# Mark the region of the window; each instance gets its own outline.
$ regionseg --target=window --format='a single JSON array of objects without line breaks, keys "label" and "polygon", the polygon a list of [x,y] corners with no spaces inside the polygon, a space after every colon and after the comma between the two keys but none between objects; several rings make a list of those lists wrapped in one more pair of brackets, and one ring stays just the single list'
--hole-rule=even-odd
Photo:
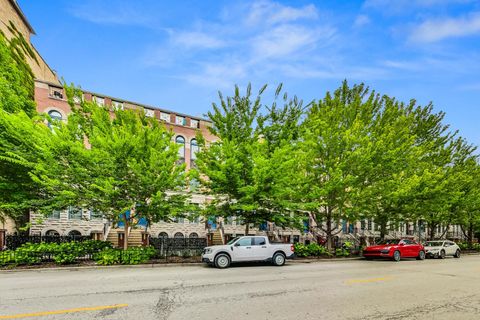
[{"label": "window", "polygon": [[104,106],[105,102],[104,98],[94,96],[93,98],[94,102],[95,102],[99,105]]},{"label": "window", "polygon": [[254,237],[253,245],[266,245],[266,242],[264,237]]},{"label": "window", "polygon": [[68,218],[74,220],[80,220],[82,217],[82,209],[77,207],[74,207],[70,206],[68,210]]},{"label": "window", "polygon": [[233,219],[234,221],[233,217],[230,216],[226,218],[225,224],[228,225],[233,225]]},{"label": "window", "polygon": [[59,111],[55,110],[52,110],[48,112],[48,114],[51,118],[52,120],[57,121],[61,121],[62,119],[62,115]]},{"label": "window", "polygon": [[198,120],[190,119],[190,127],[194,128],[198,128],[198,124],[199,124]]},{"label": "window", "polygon": [[184,237],[183,233],[179,232],[178,232],[174,234],[174,238],[179,239],[183,239]]},{"label": "window", "polygon": [[144,109],[145,116],[148,117],[154,117],[154,110],[148,109]]},{"label": "window", "polygon": [[177,136],[175,141],[178,145],[179,143],[178,157],[179,155],[180,161],[181,163],[185,162],[185,138],[182,136]]},{"label": "window", "polygon": [[60,210],[54,210],[46,217],[49,219],[60,219]]},{"label": "window", "polygon": [[195,165],[196,155],[199,150],[199,147],[196,139],[192,139],[190,143],[190,147],[191,163],[191,167],[195,167]]},{"label": "window", "polygon": [[160,232],[158,236],[160,238],[166,239],[168,238],[168,234],[165,232]]},{"label": "window", "polygon": [[190,238],[199,238],[198,234],[194,232],[190,234],[189,237]]},{"label": "window", "polygon": [[236,244],[236,246],[251,246],[252,244],[252,238],[250,237],[245,237],[247,238],[243,238],[239,240]]},{"label": "window", "polygon": [[124,108],[123,102],[115,101],[112,100],[112,109],[115,110],[123,110]]},{"label": "window", "polygon": [[68,236],[78,237],[81,236],[81,232],[77,230],[71,230],[68,234]]},{"label": "window", "polygon": [[368,219],[367,226],[368,224],[367,228],[370,232],[372,229],[372,220],[370,219]]},{"label": "window", "polygon": [[50,95],[55,98],[59,99],[63,99],[63,95],[62,90],[61,88],[53,88],[52,86],[51,90]]},{"label": "window", "polygon": [[60,236],[59,232],[55,230],[49,230],[44,234],[47,236]]},{"label": "window", "polygon": [[171,118],[170,120],[170,114],[162,112],[160,114],[160,119],[166,121],[166,122],[170,122]]},{"label": "window", "polygon": [[177,116],[176,115],[175,122],[178,125],[186,125],[186,121],[185,117]]},{"label": "window", "polygon": [[103,213],[97,210],[90,210],[90,219],[102,219],[103,217]]},{"label": "window", "polygon": [[361,229],[362,231],[365,230],[365,226],[366,226],[365,220],[361,220]]}]

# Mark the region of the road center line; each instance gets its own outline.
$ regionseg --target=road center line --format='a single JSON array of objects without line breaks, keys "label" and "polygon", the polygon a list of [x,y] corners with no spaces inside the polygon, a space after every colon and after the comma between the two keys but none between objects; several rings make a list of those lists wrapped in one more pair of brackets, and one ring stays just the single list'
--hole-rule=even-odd
[{"label": "road center line", "polygon": [[60,314],[73,313],[85,311],[93,311],[109,309],[113,309],[126,307],[129,305],[127,304],[118,304],[114,305],[104,306],[88,307],[78,308],[62,310],[51,311],[32,313],[20,314],[12,315],[0,316],[0,319],[14,319],[30,317],[36,317],[50,315]]},{"label": "road center line", "polygon": [[393,279],[393,277],[378,277],[378,278],[360,279],[350,279],[345,281],[345,284],[350,284],[348,285],[354,284],[367,283],[380,282],[385,281],[389,281]]}]

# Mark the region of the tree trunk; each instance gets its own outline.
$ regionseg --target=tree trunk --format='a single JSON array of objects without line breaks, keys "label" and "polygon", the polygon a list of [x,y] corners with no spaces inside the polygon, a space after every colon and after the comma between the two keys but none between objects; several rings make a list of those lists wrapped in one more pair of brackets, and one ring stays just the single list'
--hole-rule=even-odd
[{"label": "tree trunk", "polygon": [[129,229],[129,225],[126,212],[124,214],[123,212],[124,224],[124,236],[123,249],[126,250],[128,249],[128,238],[129,234],[128,229]]},{"label": "tree trunk", "polygon": [[249,224],[251,223],[246,222],[245,229],[245,236],[248,236],[249,232]]},{"label": "tree trunk", "polygon": [[329,251],[333,248],[332,222],[332,218],[331,214],[330,209],[328,206],[326,209],[327,213],[326,220],[326,227],[325,231],[326,235],[326,246]]},{"label": "tree trunk", "polygon": [[436,232],[435,231],[436,226],[437,226],[434,222],[430,222],[429,225],[429,238],[430,240],[434,240]]},{"label": "tree trunk", "polygon": [[473,224],[471,221],[469,224],[468,233],[468,237],[467,235],[468,240],[468,244],[471,249],[473,246]]},{"label": "tree trunk", "polygon": [[385,237],[387,230],[387,223],[383,218],[381,222],[380,220],[380,237],[382,241],[383,239],[384,241]]}]

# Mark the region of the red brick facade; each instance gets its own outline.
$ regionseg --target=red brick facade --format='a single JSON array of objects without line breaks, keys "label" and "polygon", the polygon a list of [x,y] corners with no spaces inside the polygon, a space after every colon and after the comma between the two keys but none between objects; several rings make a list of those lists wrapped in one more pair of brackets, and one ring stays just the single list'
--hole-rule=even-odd
[{"label": "red brick facade", "polygon": [[[187,168],[190,169],[192,156],[191,149],[192,139],[195,139],[198,130],[201,132],[207,141],[212,141],[216,140],[214,136],[210,134],[208,128],[210,122],[200,118],[194,117],[180,113],[159,109],[144,105],[95,93],[84,92],[84,99],[90,101],[95,97],[104,99],[105,105],[112,105],[112,101],[122,103],[124,109],[143,109],[145,112],[152,111],[152,116],[159,120],[164,122],[167,127],[175,133],[174,140],[179,136],[183,137],[185,141],[184,155]],[[35,100],[37,104],[37,108],[38,112],[47,113],[54,111],[58,112],[62,115],[62,119],[66,120],[71,109],[66,100],[64,89],[56,84],[42,81],[36,79],[35,86]],[[165,113],[170,115],[170,123],[161,119],[161,113]],[[176,116],[184,118],[185,120],[182,125],[176,123]],[[197,121],[198,127],[191,126],[193,121]]]}]

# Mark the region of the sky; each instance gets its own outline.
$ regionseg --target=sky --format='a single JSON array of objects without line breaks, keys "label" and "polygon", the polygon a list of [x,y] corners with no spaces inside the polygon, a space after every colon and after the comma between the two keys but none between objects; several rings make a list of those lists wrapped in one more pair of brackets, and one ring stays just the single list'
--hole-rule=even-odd
[{"label": "sky", "polygon": [[414,98],[421,106],[433,102],[436,111],[446,112],[445,122],[475,145],[480,145],[480,0],[378,0],[348,1],[323,0],[313,1],[241,1],[205,0],[201,1],[57,0],[34,1],[18,0],[20,5],[36,32],[32,42],[51,67],[67,82],[76,84],[87,90],[197,116],[201,116],[211,109],[212,102],[218,102],[218,91],[232,96],[235,84],[244,89],[249,82],[255,90],[266,84],[270,85],[263,103],[269,104],[276,86],[281,83],[290,96],[295,95],[306,102],[323,97],[327,91],[334,91],[345,78],[350,84],[364,83],[381,94],[386,94],[407,102]]}]

